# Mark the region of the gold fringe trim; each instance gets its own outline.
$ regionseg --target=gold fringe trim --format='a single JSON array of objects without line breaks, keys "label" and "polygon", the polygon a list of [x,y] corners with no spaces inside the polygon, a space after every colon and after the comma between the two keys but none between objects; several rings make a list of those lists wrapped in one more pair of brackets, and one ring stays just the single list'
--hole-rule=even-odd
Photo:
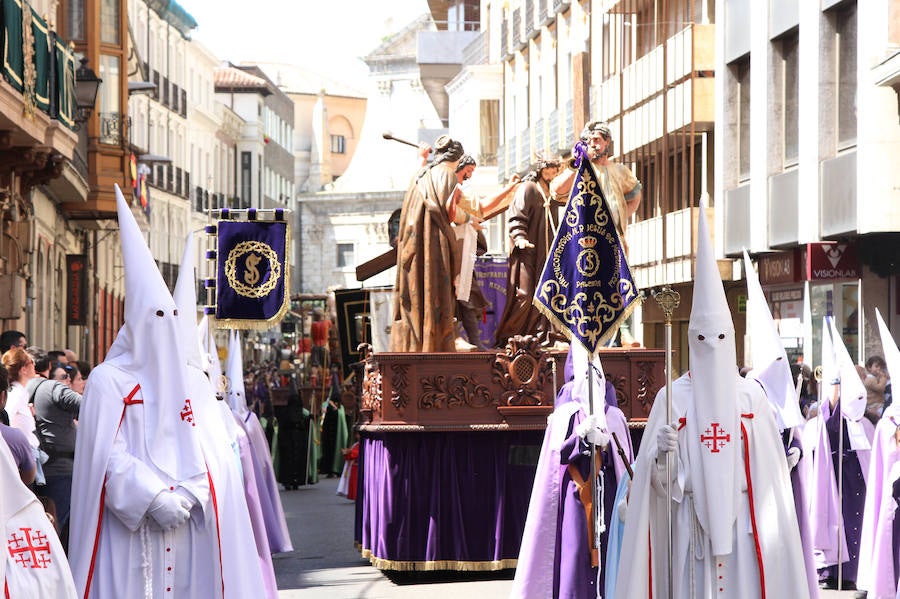
[{"label": "gold fringe trim", "polygon": [[371,550],[362,548],[360,552],[363,559],[368,559],[373,566],[381,570],[390,570],[410,572],[415,571],[440,571],[447,570],[480,572],[497,571],[517,567],[517,559],[507,559],[491,561],[469,561],[447,560],[423,561],[401,561],[379,558],[373,555]]},{"label": "gold fringe trim", "polygon": [[[265,331],[271,329],[281,321],[290,309],[290,270],[291,230],[290,221],[286,218],[291,215],[293,211],[285,210],[285,221],[273,221],[286,223],[285,244],[285,261],[283,286],[284,290],[281,307],[275,315],[265,320],[232,318],[226,319],[213,319],[215,328],[222,329],[231,329]],[[215,271],[218,272],[218,264]]]},{"label": "gold fringe trim", "polygon": [[[622,312],[616,319],[604,335],[600,337],[597,346],[598,349],[604,346],[612,339],[613,339],[624,321],[630,317],[634,311],[642,302],[642,296],[638,293],[635,298]],[[537,297],[532,297],[532,303],[539,311],[542,314],[550,320],[551,324],[558,329],[569,339],[570,343],[574,341],[578,342],[589,354],[594,355],[581,341],[575,337],[573,332],[560,320],[556,314],[537,299]]]}]

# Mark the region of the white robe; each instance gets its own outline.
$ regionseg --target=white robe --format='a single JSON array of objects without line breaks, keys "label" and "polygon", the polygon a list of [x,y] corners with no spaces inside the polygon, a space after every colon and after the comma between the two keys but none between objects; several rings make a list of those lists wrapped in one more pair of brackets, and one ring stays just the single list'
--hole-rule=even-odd
[{"label": "white robe", "polygon": [[[693,422],[692,381],[687,374],[673,383],[672,417],[677,422],[684,417],[684,427],[679,431],[677,457],[672,488],[674,598],[708,599],[713,597],[741,599],[760,597],[761,578],[765,580],[766,597],[809,598],[803,556],[784,451],[771,408],[756,382],[739,379],[737,408],[741,423],[746,430],[756,534],[751,517],[743,437],[734,431],[729,441],[740,443],[735,473],[736,515],[733,546],[730,555],[713,556],[708,536],[700,525],[694,512],[693,489],[703,482],[690,462],[690,455],[706,448],[701,445],[699,423]],[[652,575],[652,597],[667,597],[665,462],[656,463],[658,429],[665,424],[666,398],[663,388],[654,403],[637,460],[627,513],[616,592],[616,599],[647,599]],[[759,568],[757,546],[762,556],[763,568]]]},{"label": "white robe", "polygon": [[0,520],[4,521],[4,555],[0,560],[0,597],[8,597],[12,599],[74,599],[77,595],[67,559],[56,533],[46,514],[43,506],[29,489],[20,480],[13,456],[5,442],[0,437]]},{"label": "white robe", "polygon": [[[123,400],[132,393],[139,382],[113,366],[101,364],[92,373],[82,402],[73,476],[70,548],[72,571],[81,598],[202,597],[214,599],[224,596],[216,520],[216,506],[212,499],[210,477],[204,474],[182,481],[173,480],[154,466],[147,453],[143,427],[144,409],[141,403],[126,405]],[[200,502],[192,509],[190,520],[171,531],[164,532],[146,512],[158,493],[179,486],[186,489]],[[139,389],[131,399],[143,400]]]},{"label": "white robe", "polygon": [[[228,422],[224,418],[220,404],[227,409],[225,402],[220,402],[216,399],[208,378],[198,367],[188,366],[188,376],[189,394],[193,399],[195,418],[199,429],[204,457],[212,479],[215,483],[213,509],[206,512],[206,526],[218,530],[220,543],[215,544],[221,553],[224,599],[241,599],[266,595],[263,590],[268,588],[263,581],[264,574],[274,578],[270,561],[266,573],[262,568],[266,566],[257,560],[255,541],[243,485],[243,481],[234,428],[235,424],[228,409]],[[259,564],[258,568],[252,567],[254,563]]]}]

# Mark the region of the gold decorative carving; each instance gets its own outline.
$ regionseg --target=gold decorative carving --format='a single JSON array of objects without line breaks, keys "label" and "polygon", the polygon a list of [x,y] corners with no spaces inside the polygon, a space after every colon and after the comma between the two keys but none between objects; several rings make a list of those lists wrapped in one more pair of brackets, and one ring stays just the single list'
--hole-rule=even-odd
[{"label": "gold decorative carving", "polygon": [[552,401],[544,401],[544,388],[550,374],[550,367],[542,351],[539,338],[531,335],[522,336],[516,335],[508,340],[504,353],[498,353],[493,364],[492,380],[502,387],[499,405],[521,406],[552,405]]},{"label": "gold decorative carving", "polygon": [[489,406],[496,403],[488,387],[478,382],[476,378],[463,375],[453,375],[446,378],[443,374],[432,377],[427,377],[420,380],[420,387],[422,391],[418,405],[421,409],[462,407],[481,408]]}]

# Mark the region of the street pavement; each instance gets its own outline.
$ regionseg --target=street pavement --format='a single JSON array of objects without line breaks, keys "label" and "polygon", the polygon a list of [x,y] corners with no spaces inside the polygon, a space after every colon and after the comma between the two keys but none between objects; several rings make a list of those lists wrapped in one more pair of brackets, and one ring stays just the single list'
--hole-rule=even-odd
[{"label": "street pavement", "polygon": [[[320,480],[318,484],[291,491],[282,491],[281,496],[295,551],[274,556],[274,562],[280,599],[407,599],[411,598],[446,599],[462,597],[469,599],[494,599],[508,597],[512,584],[513,570],[491,573],[453,573],[449,574],[415,573],[390,577],[361,558],[353,543],[354,503],[336,495],[338,478]],[[853,599],[853,591],[822,591],[820,599]]]}]

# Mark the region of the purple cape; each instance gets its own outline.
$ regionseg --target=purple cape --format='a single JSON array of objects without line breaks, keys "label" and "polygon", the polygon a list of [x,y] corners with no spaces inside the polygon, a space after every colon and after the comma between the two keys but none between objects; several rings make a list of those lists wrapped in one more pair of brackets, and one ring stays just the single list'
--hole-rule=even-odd
[{"label": "purple cape", "polygon": [[[583,480],[590,479],[590,462],[587,446],[573,431],[587,415],[572,395],[571,370],[567,361],[566,375],[569,382],[562,387],[557,397],[554,413],[549,420],[537,469],[511,597],[563,597],[576,599],[592,599],[598,596],[598,569],[591,567],[585,510],[568,470],[569,463],[575,463]],[[603,518],[608,530],[618,479],[626,469],[612,443],[603,452],[601,472],[603,484]],[[633,460],[633,452],[625,416],[615,404],[615,390],[607,381],[605,409],[609,431],[614,432],[622,443],[629,463]],[[608,532],[600,536],[600,590],[603,584],[605,555]],[[548,538],[554,538],[553,544],[547,543]]]}]

